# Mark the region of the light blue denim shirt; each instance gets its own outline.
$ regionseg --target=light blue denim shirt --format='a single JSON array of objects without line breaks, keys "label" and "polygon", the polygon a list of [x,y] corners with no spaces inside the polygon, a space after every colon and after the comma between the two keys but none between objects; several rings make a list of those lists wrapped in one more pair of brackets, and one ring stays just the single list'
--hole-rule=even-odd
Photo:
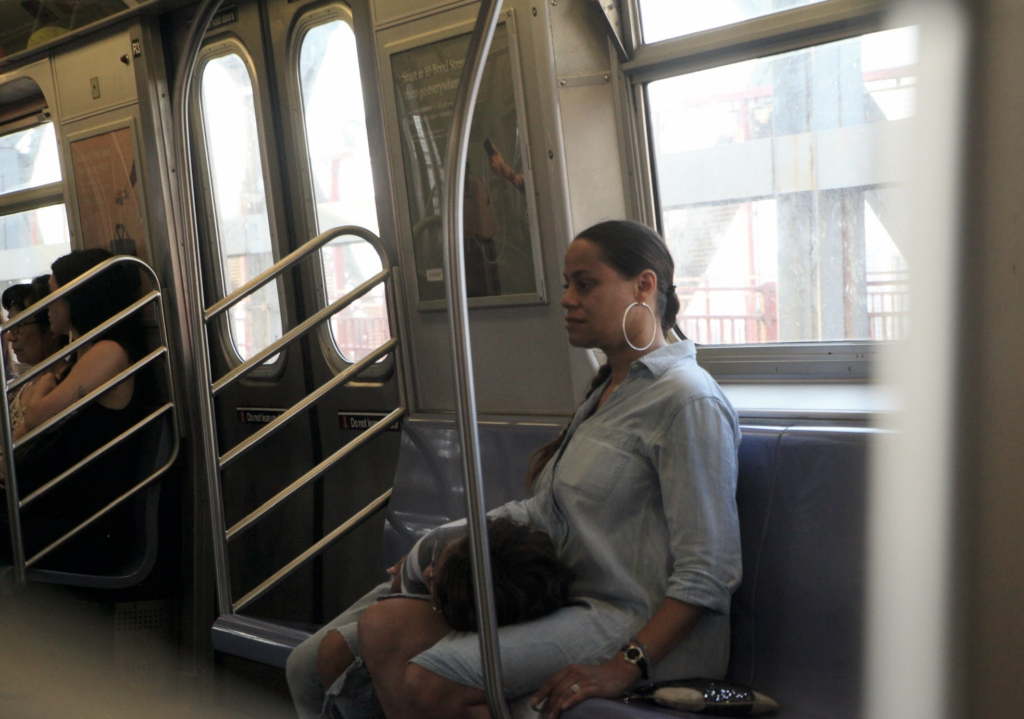
[{"label": "light blue denim shirt", "polygon": [[537,524],[549,532],[563,558],[577,574],[574,595],[604,602],[648,619],[668,596],[727,616],[731,597],[741,580],[740,536],[735,496],[741,435],[736,413],[716,382],[697,364],[694,343],[687,340],[658,349],[633,363],[626,378],[595,414],[603,387],[592,393],[575,414],[563,444],[536,481],[532,499],[508,505],[494,512]]}]

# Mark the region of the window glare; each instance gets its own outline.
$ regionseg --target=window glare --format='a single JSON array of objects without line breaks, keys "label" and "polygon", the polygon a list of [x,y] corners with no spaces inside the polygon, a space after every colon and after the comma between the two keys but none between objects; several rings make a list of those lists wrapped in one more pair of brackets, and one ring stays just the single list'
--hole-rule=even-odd
[{"label": "window glare", "polygon": [[[359,226],[379,234],[358,59],[353,31],[347,23],[337,20],[311,28],[304,36],[300,51],[299,68],[308,155],[319,232],[346,225]],[[343,360],[356,362],[391,337],[383,284],[333,316],[330,322],[332,338]],[[381,259],[375,248],[359,238],[343,237],[324,248],[321,253],[328,303],[335,301],[382,270]]]},{"label": "window glare", "polygon": [[[214,210],[225,291],[230,293],[273,265],[274,261],[253,88],[246,65],[236,53],[209,60],[203,71],[201,89],[204,128],[212,187]],[[230,338],[240,356],[244,361],[282,336],[280,303],[277,283],[270,283],[228,310]]]},{"label": "window glare", "polygon": [[47,274],[53,261],[71,251],[69,229],[65,207],[63,203],[28,211],[0,216],[0,292],[8,286],[42,274]]},{"label": "window glare", "polygon": [[679,325],[688,336],[705,345],[828,340],[898,339],[907,333],[908,270],[899,247],[904,235],[902,169],[887,159],[886,147],[908,136],[915,98],[916,32],[913,28],[890,31],[655,82],[647,87],[664,234],[676,261],[676,284],[681,302]]},{"label": "window glare", "polygon": [[816,3],[823,0],[714,0],[710,2],[706,0],[639,0],[643,38],[644,42],[651,43],[728,25],[761,16]]},{"label": "window glare", "polygon": [[0,137],[0,195],[16,191],[28,189],[60,181],[61,176],[55,131],[53,123],[46,123],[29,129],[13,133]]}]

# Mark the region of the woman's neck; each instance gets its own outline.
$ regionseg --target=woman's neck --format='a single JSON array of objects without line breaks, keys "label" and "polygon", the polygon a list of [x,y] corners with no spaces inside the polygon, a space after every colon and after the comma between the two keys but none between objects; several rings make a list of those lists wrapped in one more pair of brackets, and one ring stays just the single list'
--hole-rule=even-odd
[{"label": "woman's neck", "polygon": [[662,334],[659,332],[651,346],[643,351],[639,351],[627,346],[613,350],[604,350],[611,370],[611,386],[615,387],[622,383],[628,374],[630,368],[635,361],[663,347],[667,344]]}]

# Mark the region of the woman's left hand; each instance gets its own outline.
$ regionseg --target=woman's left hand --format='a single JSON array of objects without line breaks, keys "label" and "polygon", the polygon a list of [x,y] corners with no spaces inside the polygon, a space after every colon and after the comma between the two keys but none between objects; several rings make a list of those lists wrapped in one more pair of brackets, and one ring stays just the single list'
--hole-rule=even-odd
[{"label": "woman's left hand", "polygon": [[555,674],[531,697],[531,705],[535,707],[546,700],[542,715],[546,719],[554,719],[563,711],[590,697],[619,698],[625,690],[641,676],[640,669],[623,658],[618,652],[612,659],[600,665],[583,665],[571,664]]}]

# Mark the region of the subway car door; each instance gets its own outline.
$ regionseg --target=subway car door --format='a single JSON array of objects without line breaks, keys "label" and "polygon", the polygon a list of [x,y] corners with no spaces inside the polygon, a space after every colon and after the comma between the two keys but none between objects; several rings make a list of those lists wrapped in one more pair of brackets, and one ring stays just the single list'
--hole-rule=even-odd
[{"label": "subway car door", "polygon": [[[190,101],[194,177],[205,306],[209,307],[323,232],[340,226],[359,225],[384,240],[343,234],[210,322],[208,334],[214,381],[267,348],[300,323],[393,264],[394,250],[389,244],[390,205],[382,139],[366,118],[380,112],[377,102],[364,103],[364,87],[374,83],[368,9],[337,3],[247,1],[224,5],[211,24],[199,56]],[[230,528],[275,500],[276,496],[400,404],[396,358],[390,352],[355,375],[355,381],[337,386],[282,428],[222,469],[221,479],[225,527]],[[218,451],[223,455],[391,338],[394,324],[390,285],[382,284],[278,352],[255,370],[215,396]],[[317,479],[286,498],[227,544],[232,600],[237,601],[391,486],[399,435],[390,426]],[[382,515],[377,516],[244,609],[245,614],[288,623],[319,624],[379,580]],[[171,14],[164,23],[180,53],[195,7]]]}]

